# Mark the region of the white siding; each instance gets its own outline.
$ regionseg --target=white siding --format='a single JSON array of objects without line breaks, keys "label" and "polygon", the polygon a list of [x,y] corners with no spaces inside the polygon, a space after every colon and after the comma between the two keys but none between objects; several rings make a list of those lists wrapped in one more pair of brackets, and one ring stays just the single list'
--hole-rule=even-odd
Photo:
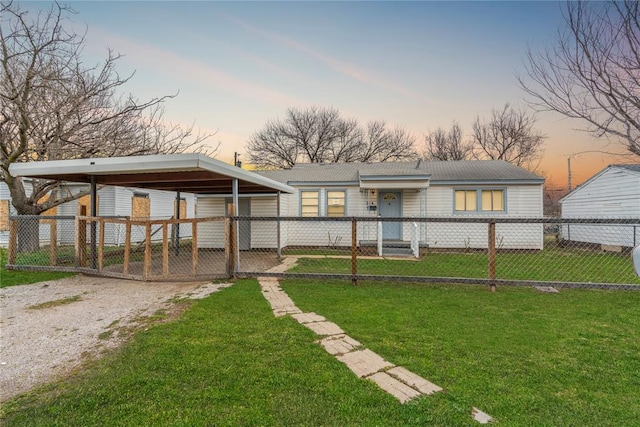
[{"label": "white siding", "polygon": [[[198,235],[198,248],[217,248],[221,249],[225,247],[225,236],[224,221],[200,222],[197,229]],[[198,200],[197,218],[220,217],[225,216],[225,198],[216,197],[199,197]]]},{"label": "white siding", "polygon": [[[482,186],[449,186],[433,185],[427,189],[426,206],[426,216],[433,217],[443,216],[464,217],[499,217],[503,216],[516,217],[542,217],[543,212],[542,199],[542,185],[516,185],[499,187],[506,192],[506,213],[486,213],[476,212],[472,214],[463,214],[454,212],[454,191],[461,188],[476,189],[482,189]],[[428,223],[426,227],[426,234],[423,238],[422,244],[426,243],[429,247],[452,248],[487,248],[488,225],[484,223]],[[496,224],[496,243],[499,248],[542,249],[543,245],[543,224]]]},{"label": "white siding", "polygon": [[[597,175],[563,199],[561,203],[563,218],[640,218],[640,174],[620,167],[610,167]],[[563,239],[579,242],[631,247],[640,243],[640,224],[634,225],[586,225],[572,224],[561,226],[561,232]]]},{"label": "white siding", "polygon": [[[276,248],[277,244],[277,221],[251,221],[251,249],[270,248]],[[277,200],[275,196],[272,197],[255,197],[251,198],[251,217],[273,217],[277,216]]]}]

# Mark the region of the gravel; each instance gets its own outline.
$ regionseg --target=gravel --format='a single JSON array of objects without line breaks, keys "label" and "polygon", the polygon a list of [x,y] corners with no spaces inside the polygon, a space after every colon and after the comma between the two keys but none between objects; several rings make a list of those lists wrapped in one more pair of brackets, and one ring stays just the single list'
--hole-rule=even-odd
[{"label": "gravel", "polygon": [[0,401],[4,401],[40,385],[63,378],[86,361],[97,358],[124,342],[132,329],[144,323],[144,319],[161,310],[169,311],[176,306],[176,298],[202,298],[230,284],[156,282],[142,282],[78,275],[70,278],[0,289]]}]

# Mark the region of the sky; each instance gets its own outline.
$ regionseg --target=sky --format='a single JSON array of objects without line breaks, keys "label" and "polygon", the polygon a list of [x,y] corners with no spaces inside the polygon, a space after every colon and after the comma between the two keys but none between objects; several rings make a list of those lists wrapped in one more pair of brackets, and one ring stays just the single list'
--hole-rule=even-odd
[{"label": "sky", "polygon": [[[69,2],[76,12],[70,25],[87,33],[84,54],[87,65],[98,64],[109,48],[123,55],[116,69],[123,76],[136,72],[124,89],[142,101],[158,96],[179,93],[166,104],[166,120],[216,134],[207,141],[221,146],[216,158],[231,163],[236,151],[246,160],[245,143],[270,120],[283,118],[288,108],[305,108],[313,105],[338,108],[342,116],[363,122],[380,119],[405,128],[415,136],[422,151],[424,134],[457,121],[468,136],[475,117],[488,118],[493,108],[500,108],[507,102],[519,108],[529,109],[515,76],[523,74],[527,48],[537,50],[552,46],[557,29],[562,25],[561,4],[554,1],[518,2],[434,2],[178,2],[132,1],[124,2]],[[549,112],[537,114],[537,129],[547,135],[541,169],[549,187],[567,187],[567,162],[571,158],[572,185],[576,185],[611,163],[624,163],[625,157],[610,157],[598,151],[613,151],[616,145],[578,130],[584,123]],[[45,7],[47,3],[22,3],[29,9]]]}]

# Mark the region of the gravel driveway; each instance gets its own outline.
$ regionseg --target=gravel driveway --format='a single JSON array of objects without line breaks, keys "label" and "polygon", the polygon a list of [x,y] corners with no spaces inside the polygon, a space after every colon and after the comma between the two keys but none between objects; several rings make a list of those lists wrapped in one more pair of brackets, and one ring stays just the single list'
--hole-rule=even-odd
[{"label": "gravel driveway", "polygon": [[194,283],[142,282],[79,275],[65,279],[0,289],[0,402],[38,386],[65,376],[85,361],[99,356],[109,349],[123,342],[131,328],[144,322],[144,318],[162,309],[167,311],[176,306],[175,297],[201,298],[229,285],[198,282]]}]

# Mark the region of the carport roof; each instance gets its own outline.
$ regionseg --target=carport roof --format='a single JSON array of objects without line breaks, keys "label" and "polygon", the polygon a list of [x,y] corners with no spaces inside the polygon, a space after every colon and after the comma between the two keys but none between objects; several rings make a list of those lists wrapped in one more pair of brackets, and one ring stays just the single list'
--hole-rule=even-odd
[{"label": "carport roof", "polygon": [[97,184],[105,185],[124,186],[171,191],[178,191],[199,194],[231,194],[233,178],[238,179],[238,194],[274,193],[278,191],[292,194],[295,190],[290,186],[228,164],[201,154],[171,154],[169,155],[157,155],[46,161],[40,162],[14,163],[10,167],[10,172],[15,176],[39,178],[64,181],[89,183],[94,176]]}]

